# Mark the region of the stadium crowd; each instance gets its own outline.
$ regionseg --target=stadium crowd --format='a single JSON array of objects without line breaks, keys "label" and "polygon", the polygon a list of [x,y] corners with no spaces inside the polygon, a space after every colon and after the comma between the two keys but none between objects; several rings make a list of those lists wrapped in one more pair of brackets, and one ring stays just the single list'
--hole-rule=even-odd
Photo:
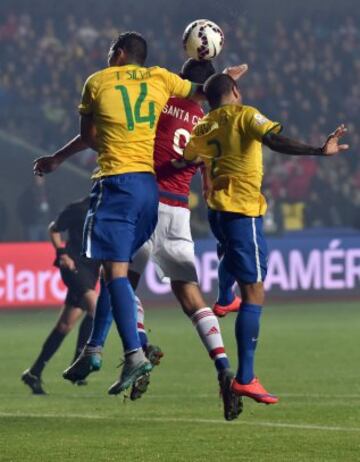
[{"label": "stadium crowd", "polygon": [[[251,70],[241,85],[245,102],[261,109],[265,114],[285,125],[284,134],[318,145],[324,142],[326,134],[342,122],[349,127],[351,152],[329,162],[321,159],[286,157],[278,154],[265,152],[265,193],[269,202],[266,225],[268,232],[275,233],[307,227],[347,226],[360,227],[360,164],[356,158],[360,147],[360,135],[354,124],[360,120],[360,34],[359,21],[350,16],[336,17],[336,28],[330,20],[323,23],[309,19],[299,20],[296,24],[280,20],[264,29],[241,16],[232,20],[215,18],[225,32],[226,46],[216,65],[221,68],[226,64],[247,62]],[[76,109],[84,79],[93,72],[106,66],[106,53],[110,42],[121,29],[140,29],[150,44],[150,64],[158,64],[177,71],[184,59],[180,37],[186,22],[182,24],[179,17],[176,27],[171,18],[164,15],[155,29],[147,25],[142,29],[129,14],[122,17],[121,23],[112,19],[111,14],[104,18],[94,18],[89,10],[85,16],[68,15],[55,23],[50,17],[40,21],[28,14],[14,13],[0,19],[0,54],[2,63],[0,77],[0,126],[6,131],[50,152],[74,135],[77,129]],[[202,223],[205,215],[198,184],[194,184],[194,237],[208,233]],[[90,170],[94,167],[94,153],[88,151],[75,160],[81,166]]]}]

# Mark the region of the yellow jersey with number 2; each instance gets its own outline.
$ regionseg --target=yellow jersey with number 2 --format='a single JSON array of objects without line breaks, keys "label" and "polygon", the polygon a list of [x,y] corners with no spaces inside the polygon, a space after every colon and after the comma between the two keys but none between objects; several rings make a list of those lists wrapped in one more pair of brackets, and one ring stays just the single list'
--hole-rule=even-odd
[{"label": "yellow jersey with number 2", "polygon": [[94,176],[95,178],[132,172],[154,172],[153,163],[153,157],[154,141],[157,123],[162,110],[170,96],[174,96],[186,98],[191,92],[191,82],[183,79],[165,69],[158,67],[145,68],[134,65],[127,65],[118,67],[109,67],[90,76],[85,83],[79,108],[80,114],[93,116],[97,132],[98,158],[99,171]]},{"label": "yellow jersey with number 2", "polygon": [[272,130],[278,133],[281,129],[281,125],[268,119],[253,107],[242,105],[225,105],[208,113],[206,117],[201,120],[193,130],[190,140],[184,151],[184,158],[189,161],[194,160],[198,157],[205,163],[207,176],[210,184],[210,190],[207,199],[208,206],[215,210],[240,213],[252,217],[263,215],[266,211],[266,201],[261,192],[261,188],[263,172],[262,151],[262,137],[268,132]]}]

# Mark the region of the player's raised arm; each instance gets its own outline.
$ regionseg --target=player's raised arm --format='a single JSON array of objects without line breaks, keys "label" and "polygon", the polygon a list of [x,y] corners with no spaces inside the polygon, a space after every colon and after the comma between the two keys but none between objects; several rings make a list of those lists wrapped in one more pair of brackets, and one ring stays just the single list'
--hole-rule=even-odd
[{"label": "player's raised arm", "polygon": [[325,156],[331,156],[350,149],[348,144],[339,144],[340,139],[347,133],[347,129],[342,123],[334,132],[329,135],[325,144],[321,147],[316,147],[304,144],[295,140],[286,137],[272,131],[268,132],[262,139],[262,143],[274,151],[285,154],[292,155],[302,155]]},{"label": "player's raised arm", "polygon": [[52,155],[40,157],[34,160],[33,165],[33,171],[35,175],[41,176],[52,172],[56,170],[62,162],[77,153],[87,148],[87,144],[82,140],[80,135],[77,135],[58,150],[54,153]]},{"label": "player's raised arm", "polygon": [[67,159],[77,153],[89,147],[96,149],[96,130],[93,121],[93,115],[94,85],[91,76],[85,83],[82,93],[81,101],[79,106],[80,120],[80,134],[78,135],[53,154],[49,156],[44,156],[34,160],[33,173],[40,176],[54,171]]}]

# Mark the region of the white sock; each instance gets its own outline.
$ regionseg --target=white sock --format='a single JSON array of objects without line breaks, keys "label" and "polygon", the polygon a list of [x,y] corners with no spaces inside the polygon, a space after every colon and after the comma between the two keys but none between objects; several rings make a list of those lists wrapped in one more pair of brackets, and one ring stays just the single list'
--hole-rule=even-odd
[{"label": "white sock", "polygon": [[217,318],[209,307],[199,309],[191,318],[191,319],[200,337],[210,356],[215,362],[217,369],[221,370],[229,367],[228,359],[226,354],[222,337],[219,323]]},{"label": "white sock", "polygon": [[137,323],[138,331],[141,332],[146,333],[145,329],[144,328],[144,317],[145,315],[143,307],[140,299],[136,296],[135,295],[135,299],[137,307]]},{"label": "white sock", "polygon": [[143,307],[140,299],[136,296],[135,297],[137,308],[137,328],[139,335],[142,347],[146,348],[148,341],[147,333],[145,329],[144,322],[144,317],[145,315]]}]

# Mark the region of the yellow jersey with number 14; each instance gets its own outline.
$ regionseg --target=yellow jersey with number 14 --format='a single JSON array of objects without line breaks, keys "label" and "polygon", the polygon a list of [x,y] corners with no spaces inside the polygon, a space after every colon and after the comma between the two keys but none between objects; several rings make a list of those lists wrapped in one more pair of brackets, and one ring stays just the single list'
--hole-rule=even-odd
[{"label": "yellow jersey with number 14", "polygon": [[281,129],[281,125],[268,119],[253,107],[241,105],[225,105],[211,112],[197,124],[193,131],[189,142],[184,151],[184,159],[189,160],[195,160],[198,156],[205,163],[207,176],[210,184],[210,189],[207,199],[208,206],[212,209],[220,211],[236,212],[252,217],[263,215],[266,211],[266,201],[261,192],[261,188],[263,172],[262,151],[262,137],[268,132],[272,130],[278,133]]},{"label": "yellow jersey with number 14", "polygon": [[154,172],[153,161],[154,142],[157,123],[162,110],[170,96],[174,96],[186,98],[191,92],[191,82],[183,79],[165,69],[158,67],[145,68],[134,65],[128,65],[117,67],[109,67],[90,76],[85,83],[79,108],[80,115],[92,115],[97,130],[98,160],[99,169],[94,178],[132,172]]}]

